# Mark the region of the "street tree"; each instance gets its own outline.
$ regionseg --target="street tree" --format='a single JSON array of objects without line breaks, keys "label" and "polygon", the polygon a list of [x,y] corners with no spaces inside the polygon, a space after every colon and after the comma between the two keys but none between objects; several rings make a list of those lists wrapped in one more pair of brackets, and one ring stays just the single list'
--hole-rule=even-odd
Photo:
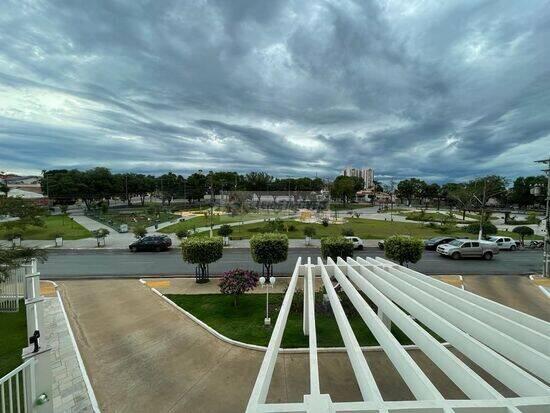
[{"label": "street tree", "polygon": [[3,194],[4,197],[7,197],[9,190],[9,189],[8,185],[3,182],[0,182],[0,193]]},{"label": "street tree", "polygon": [[139,239],[144,237],[147,233],[147,230],[145,226],[143,225],[136,225],[138,226],[134,226],[133,231],[135,237]]},{"label": "street tree", "polygon": [[531,228],[527,226],[518,226],[512,229],[512,231],[520,236],[521,244],[524,245],[524,237],[534,235],[534,230]]},{"label": "street tree", "polygon": [[197,283],[205,283],[209,281],[209,264],[222,258],[223,254],[223,242],[221,237],[204,238],[200,237],[186,238],[181,242],[182,254],[183,260],[192,264],[195,264],[195,277]]},{"label": "street tree", "polygon": [[399,262],[400,265],[408,265],[408,263],[416,263],[421,259],[424,249],[424,245],[421,239],[412,238],[396,235],[386,239],[384,243],[384,248],[385,256],[390,259]]},{"label": "street tree", "polygon": [[269,279],[273,274],[273,265],[287,260],[289,244],[287,235],[274,233],[257,234],[251,238],[250,241],[251,254],[254,261],[263,265],[262,275]]},{"label": "street tree", "polygon": [[[19,231],[30,225],[43,225],[42,217],[45,211],[31,201],[19,198],[0,197],[0,215],[13,217],[18,219],[11,221],[6,221],[0,222],[0,230],[3,231],[9,230],[14,232]],[[12,271],[34,258],[42,262],[46,260],[47,255],[45,250],[32,247],[11,246],[0,242],[0,283],[6,279]]]},{"label": "street tree", "polygon": [[239,296],[249,291],[254,289],[257,285],[259,278],[258,273],[248,270],[240,269],[238,268],[224,273],[219,284],[221,294],[224,294],[233,296],[234,302],[234,306],[238,307],[238,300]]},{"label": "street tree", "polygon": [[336,263],[338,256],[345,260],[347,256],[348,257],[353,257],[354,248],[352,241],[347,239],[342,236],[334,236],[330,237],[326,237],[321,239],[321,254],[323,259],[332,258]]}]

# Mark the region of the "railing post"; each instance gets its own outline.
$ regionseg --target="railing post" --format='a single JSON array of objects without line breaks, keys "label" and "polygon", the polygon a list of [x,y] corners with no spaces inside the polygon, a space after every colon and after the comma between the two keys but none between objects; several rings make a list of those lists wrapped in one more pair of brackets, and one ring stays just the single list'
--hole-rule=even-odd
[{"label": "railing post", "polygon": [[[29,372],[25,377],[26,395],[27,406],[31,412],[49,413],[53,413],[52,388],[51,353],[51,347],[42,339],[34,337],[36,344],[29,342],[30,345],[24,348],[22,356],[24,361],[28,360],[32,360]],[[40,274],[37,270],[37,260],[33,259],[30,265],[30,273],[24,268],[25,294],[25,298],[28,338],[33,337],[36,331],[40,333],[43,329],[44,324],[43,317],[43,305],[44,297],[41,296],[40,285]]]},{"label": "railing post", "polygon": [[46,344],[42,343],[38,351],[33,353],[34,345],[29,346],[23,349],[22,357],[24,361],[32,360],[28,374],[24,376],[26,392],[26,403],[30,412],[37,413],[53,413],[52,381],[51,360],[51,347],[47,346]]},{"label": "railing post", "polygon": [[304,336],[309,336],[309,329],[308,308],[308,299],[307,301],[308,288],[312,288],[308,284],[307,277],[304,270],[303,272],[303,267],[299,268],[300,273],[303,277],[303,332]]}]

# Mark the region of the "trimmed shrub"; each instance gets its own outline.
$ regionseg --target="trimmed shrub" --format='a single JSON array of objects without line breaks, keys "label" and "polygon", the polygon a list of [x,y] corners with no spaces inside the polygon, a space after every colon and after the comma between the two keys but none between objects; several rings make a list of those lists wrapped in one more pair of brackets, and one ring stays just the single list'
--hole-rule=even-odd
[{"label": "trimmed shrub", "polygon": [[147,230],[145,226],[140,225],[133,227],[133,232],[135,237],[137,238],[141,238],[145,236],[147,234]]},{"label": "trimmed shrub", "polygon": [[316,231],[315,227],[311,226],[305,226],[303,230],[305,236],[310,238],[315,236],[316,235]]},{"label": "trimmed shrub", "polygon": [[208,264],[209,264],[218,260],[223,256],[223,243],[222,238],[218,237],[207,238],[197,237],[183,240],[181,244],[182,252],[182,256],[185,261],[196,265],[196,281],[200,283],[207,282],[209,279]]},{"label": "trimmed shrub", "polygon": [[269,233],[254,235],[250,240],[251,255],[254,261],[264,265],[264,272],[267,271],[267,277],[272,276],[273,272],[272,265],[286,260],[288,256],[288,238],[285,234]]},{"label": "trimmed shrub", "polygon": [[189,235],[189,230],[183,229],[179,229],[181,230],[176,231],[176,233],[175,233],[178,239],[182,240],[183,238],[187,238]]},{"label": "trimmed shrub", "polygon": [[354,236],[354,232],[352,228],[342,228],[341,232],[342,236]]},{"label": "trimmed shrub", "polygon": [[221,226],[220,227],[218,230],[218,234],[223,237],[227,237],[231,235],[233,233],[233,229],[230,225],[226,224],[225,224]]},{"label": "trimmed shrub", "polygon": [[322,224],[324,227],[328,227],[329,223],[329,220],[327,218],[323,218],[322,220]]},{"label": "trimmed shrub", "polygon": [[[484,222],[482,228],[482,235],[484,236],[493,235],[497,233],[497,229],[495,225],[489,222]],[[475,222],[477,223],[472,223],[467,225],[464,229],[467,233],[477,234],[479,231],[480,226],[479,222]]]},{"label": "trimmed shrub", "polygon": [[344,260],[347,257],[353,257],[353,243],[349,240],[341,236],[335,236],[333,237],[327,237],[321,239],[321,254],[324,260],[330,257],[336,262],[338,257],[342,257]]},{"label": "trimmed shrub", "polygon": [[254,289],[257,285],[259,278],[258,273],[251,271],[238,268],[224,273],[219,284],[221,294],[232,295],[234,298],[234,306],[238,306],[238,297],[248,291]]},{"label": "trimmed shrub", "polygon": [[534,234],[534,230],[532,228],[525,226],[520,226],[513,228],[513,232],[519,235],[521,240],[522,245],[524,244],[524,240],[525,236],[530,236]]},{"label": "trimmed shrub", "polygon": [[384,248],[385,256],[390,259],[399,262],[400,265],[417,262],[421,259],[424,248],[423,242],[419,239],[395,235],[386,239],[384,243]]}]

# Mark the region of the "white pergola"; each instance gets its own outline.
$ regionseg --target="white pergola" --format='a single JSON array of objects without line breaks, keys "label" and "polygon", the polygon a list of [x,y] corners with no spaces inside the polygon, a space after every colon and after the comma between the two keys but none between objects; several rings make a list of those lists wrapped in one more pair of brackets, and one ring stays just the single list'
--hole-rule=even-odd
[{"label": "white pergola", "polygon": [[[319,257],[314,265],[309,257],[305,265],[298,259],[247,407],[246,413],[266,412],[293,412],[316,413],[348,412],[423,413],[495,413],[508,412],[521,413],[550,413],[550,360],[550,323],[515,310],[381,258],[338,258],[336,264],[330,257],[325,264]],[[320,387],[315,318],[314,294],[315,276],[322,279],[362,397],[362,401],[346,402],[333,402],[329,394],[321,394]],[[291,303],[300,277],[303,277],[304,299],[303,333],[309,337],[309,392],[299,403],[267,403],[267,397]],[[357,310],[414,396],[415,400],[401,401],[384,401],[364,355],[347,318],[334,288],[331,278],[335,279]],[[463,400],[447,400],[390,332],[391,323],[395,323],[429,359],[433,361],[468,398]],[[415,319],[444,339],[449,344],[515,393],[517,397],[505,397],[422,327]],[[378,314],[368,305],[361,293],[367,296],[378,308]]]}]

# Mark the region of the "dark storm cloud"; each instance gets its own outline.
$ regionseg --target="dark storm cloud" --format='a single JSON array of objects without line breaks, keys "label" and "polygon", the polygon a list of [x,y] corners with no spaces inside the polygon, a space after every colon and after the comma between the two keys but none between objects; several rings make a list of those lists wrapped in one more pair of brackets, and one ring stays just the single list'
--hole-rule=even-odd
[{"label": "dark storm cloud", "polygon": [[442,2],[390,1],[205,1],[96,1],[85,4],[71,1],[14,1],[3,2],[0,18],[0,169],[32,172],[55,167],[85,168],[100,164],[119,170],[192,172],[197,169],[267,170],[278,175],[299,174],[331,176],[347,165],[375,167],[376,174],[401,178],[415,175],[432,180],[461,179],[492,172],[510,176],[537,172],[532,162],[550,149],[550,6],[548,1],[513,2],[501,1]]}]

